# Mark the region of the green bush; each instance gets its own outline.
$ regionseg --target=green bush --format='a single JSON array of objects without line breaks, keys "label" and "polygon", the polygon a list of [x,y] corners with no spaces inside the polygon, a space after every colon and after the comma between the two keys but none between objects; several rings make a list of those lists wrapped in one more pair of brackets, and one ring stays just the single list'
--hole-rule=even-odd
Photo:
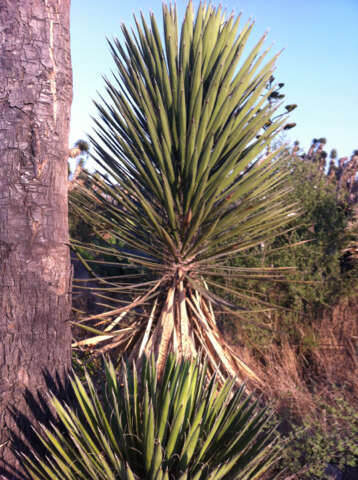
[{"label": "green bush", "polygon": [[290,441],[283,454],[281,462],[290,473],[298,475],[300,479],[316,480],[326,478],[325,473],[328,464],[336,465],[341,471],[346,467],[358,467],[358,412],[355,404],[338,395],[333,402],[324,401],[317,397],[316,401],[322,415],[314,419],[307,417],[303,422],[303,426],[295,426],[290,436]]},{"label": "green bush", "polygon": [[[354,213],[351,207],[339,198],[334,184],[321,171],[318,164],[305,161],[298,157],[290,157],[282,168],[288,170],[287,185],[291,190],[289,201],[296,202],[301,211],[300,216],[293,220],[287,232],[270,242],[266,242],[249,251],[238,254],[231,264],[236,267],[247,268],[257,268],[257,276],[249,276],[243,271],[242,277],[233,276],[225,287],[241,290],[243,296],[241,304],[243,308],[249,308],[249,303],[243,295],[252,296],[252,292],[265,303],[257,304],[258,313],[245,312],[246,320],[240,322],[240,328],[245,330],[254,345],[270,345],[272,341],[280,342],[282,338],[289,339],[290,343],[303,346],[315,343],[310,327],[315,318],[320,315],[322,309],[334,305],[340,298],[351,294],[358,284],[358,262],[351,262],[343,253],[352,240],[352,234],[348,227]],[[291,267],[291,271],[284,272],[277,271],[265,278],[263,273],[273,267]],[[269,303],[280,308],[275,311],[269,311]]]},{"label": "green bush", "polygon": [[102,396],[97,393],[90,376],[86,373],[86,383],[82,384],[78,377],[74,376],[72,384],[78,407],[63,404],[54,397],[52,403],[64,428],[42,426],[39,436],[47,452],[46,456],[25,458],[28,471],[32,479],[107,479],[155,479],[202,480],[259,479],[280,456],[279,438],[274,428],[265,429],[270,419],[266,411],[261,409],[232,380],[219,387],[214,376],[208,383],[206,365],[187,361],[176,362],[173,356],[169,356],[162,377],[158,379],[154,360],[145,360],[139,379],[136,368],[128,368],[123,364],[121,380],[117,376],[112,363],[105,363],[106,379]]}]

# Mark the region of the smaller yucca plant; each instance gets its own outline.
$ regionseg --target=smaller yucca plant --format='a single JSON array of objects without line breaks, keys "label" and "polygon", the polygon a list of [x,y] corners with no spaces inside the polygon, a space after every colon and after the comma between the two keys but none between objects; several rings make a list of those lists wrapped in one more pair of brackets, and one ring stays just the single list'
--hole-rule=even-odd
[{"label": "smaller yucca plant", "polygon": [[273,429],[265,428],[269,417],[266,410],[257,408],[257,403],[244,394],[244,388],[236,389],[234,380],[228,381],[220,388],[213,376],[207,384],[207,365],[185,360],[177,362],[171,354],[167,360],[162,378],[159,382],[154,358],[149,362],[146,358],[139,380],[135,366],[129,369],[123,364],[123,375],[119,381],[112,363],[105,363],[106,379],[103,396],[98,394],[88,374],[85,387],[76,375],[73,379],[72,385],[77,401],[76,409],[64,404],[54,397],[52,403],[63,425],[62,429],[53,426],[50,430],[43,426],[39,436],[47,452],[46,457],[25,458],[28,471],[33,479],[121,479],[125,480],[146,479],[150,480],[171,479],[215,480],[222,479],[259,479],[279,456],[278,436]]}]

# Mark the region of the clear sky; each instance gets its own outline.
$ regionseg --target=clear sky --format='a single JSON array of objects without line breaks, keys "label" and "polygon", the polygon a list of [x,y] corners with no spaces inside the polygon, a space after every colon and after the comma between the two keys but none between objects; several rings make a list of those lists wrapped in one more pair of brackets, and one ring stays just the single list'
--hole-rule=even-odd
[{"label": "clear sky", "polygon": [[[279,60],[275,76],[278,81],[286,83],[284,89],[287,103],[295,103],[299,106],[292,114],[291,121],[297,122],[297,127],[289,131],[291,140],[299,140],[302,147],[307,148],[313,137],[327,137],[327,149],[337,148],[339,156],[350,156],[353,150],[358,148],[358,0],[226,0],[221,4],[230,12],[238,13],[242,10],[244,22],[250,17],[256,20],[252,40],[256,40],[269,28],[268,44],[274,42],[272,53],[285,48]],[[145,15],[153,11],[159,23],[161,19],[161,0],[72,0],[71,17],[71,39],[74,91],[70,140],[71,146],[78,138],[86,138],[86,134],[91,132],[93,123],[90,117],[97,114],[91,100],[99,98],[97,92],[104,92],[102,75],[109,75],[114,66],[105,37],[120,37],[120,23],[133,26],[133,13],[137,14],[142,10]],[[186,1],[177,0],[179,19],[183,19]]]}]

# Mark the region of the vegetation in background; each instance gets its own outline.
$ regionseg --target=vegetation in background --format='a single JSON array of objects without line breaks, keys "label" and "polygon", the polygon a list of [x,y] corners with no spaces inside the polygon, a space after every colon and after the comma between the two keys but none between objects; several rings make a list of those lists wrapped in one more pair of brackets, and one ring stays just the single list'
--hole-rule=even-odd
[{"label": "vegetation in background", "polygon": [[[355,165],[357,160],[356,152],[348,159],[339,160],[335,171],[323,149],[324,141],[315,141],[307,155],[295,145],[287,166],[291,173],[288,180],[292,186],[292,194],[303,207],[302,215],[293,222],[294,230],[244,255],[238,256],[235,260],[240,266],[296,266],[289,278],[273,282],[263,282],[259,279],[235,287],[260,290],[265,298],[278,305],[278,310],[265,313],[252,314],[249,320],[242,319],[238,322],[225,316],[222,320],[222,326],[238,344],[247,346],[245,360],[266,380],[263,389],[266,398],[274,404],[282,421],[283,432],[294,430],[282,461],[287,470],[283,478],[326,478],[328,465],[341,470],[358,465],[357,416],[358,383],[357,378],[358,333],[357,314],[358,265],[357,258],[357,199],[354,195],[357,185]],[[239,279],[230,279],[237,284]]]},{"label": "vegetation in background", "polygon": [[290,441],[282,456],[281,465],[285,467],[287,472],[295,473],[299,479],[316,480],[328,477],[329,465],[343,472],[346,467],[354,467],[358,465],[358,411],[355,403],[348,401],[342,396],[342,392],[336,391],[332,398],[322,398],[321,393],[314,398],[321,415],[316,418],[305,417],[301,426],[295,426],[290,435]]},{"label": "vegetation in background", "polygon": [[[342,189],[337,190],[337,186],[327,175],[323,174],[319,163],[312,162],[293,153],[283,167],[289,172],[286,183],[291,187],[290,200],[296,200],[301,207],[301,215],[291,223],[292,229],[270,242],[265,242],[248,252],[237,255],[233,261],[237,266],[254,268],[287,267],[293,268],[288,278],[265,281],[261,278],[242,281],[231,277],[230,285],[250,291],[258,291],[280,308],[274,312],[262,313],[250,316],[251,323],[247,328],[255,333],[257,322],[264,320],[267,326],[274,326],[260,332],[262,344],[270,339],[287,335],[296,344],[298,332],[324,309],[335,304],[340,297],[349,295],[357,288],[358,272],[358,265],[350,251],[350,247],[356,238],[350,224],[355,221],[355,207],[346,201],[347,192]],[[242,325],[249,322],[241,322]]]}]

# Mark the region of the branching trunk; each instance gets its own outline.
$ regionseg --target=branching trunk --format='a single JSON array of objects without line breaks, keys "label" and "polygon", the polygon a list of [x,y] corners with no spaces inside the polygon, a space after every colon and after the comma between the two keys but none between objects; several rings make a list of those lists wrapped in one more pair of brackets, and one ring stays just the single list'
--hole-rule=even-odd
[{"label": "branching trunk", "polygon": [[67,198],[67,158],[70,108],[72,97],[72,81],[69,36],[69,18],[70,0],[0,0],[0,42],[1,46],[0,65],[0,221],[0,478],[12,478],[11,470],[18,467],[11,453],[10,431],[18,428],[9,410],[14,409],[31,416],[24,399],[24,391],[29,390],[36,398],[37,392],[45,390],[44,369],[52,375],[69,367],[71,334],[69,321],[70,303],[70,267],[68,243]]}]

